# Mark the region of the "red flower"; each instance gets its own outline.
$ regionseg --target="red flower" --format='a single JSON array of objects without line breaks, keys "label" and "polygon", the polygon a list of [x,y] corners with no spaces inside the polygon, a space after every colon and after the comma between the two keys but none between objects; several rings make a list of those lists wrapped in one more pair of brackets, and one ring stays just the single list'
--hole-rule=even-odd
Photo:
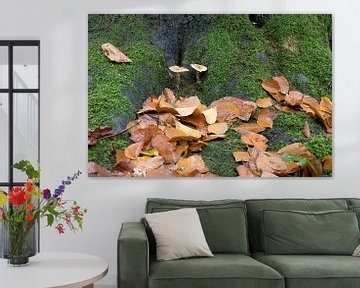
[{"label": "red flower", "polygon": [[65,230],[63,226],[64,225],[60,223],[56,226],[56,230],[57,229],[59,234],[63,234]]},{"label": "red flower", "polygon": [[31,203],[29,203],[28,205],[27,203],[26,209],[29,210],[33,209],[34,207],[35,206]]},{"label": "red flower", "polygon": [[26,219],[27,221],[31,221],[33,219],[33,215],[32,214],[28,214],[27,216],[26,214]]},{"label": "red flower", "polygon": [[15,205],[19,205],[24,204],[26,200],[25,195],[25,189],[22,187],[13,187],[10,192],[9,195],[9,200],[10,204]]},{"label": "red flower", "polygon": [[30,182],[26,182],[28,183],[25,183],[26,190],[29,192],[32,192],[33,191],[33,187],[31,183]]},{"label": "red flower", "polygon": [[24,197],[26,199],[24,200],[29,200],[31,197],[31,195],[27,193],[26,193]]}]

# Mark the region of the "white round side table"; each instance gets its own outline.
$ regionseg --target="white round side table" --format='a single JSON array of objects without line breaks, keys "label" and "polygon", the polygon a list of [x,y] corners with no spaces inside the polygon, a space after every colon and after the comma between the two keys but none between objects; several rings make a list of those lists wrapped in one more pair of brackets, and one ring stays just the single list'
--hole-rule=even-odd
[{"label": "white round side table", "polygon": [[108,271],[108,265],[106,261],[99,257],[85,254],[64,252],[64,253],[56,252],[58,253],[39,253],[35,256],[30,258],[29,265],[21,267],[9,267],[5,259],[0,259],[0,287],[3,288],[88,288],[94,288],[93,284],[105,276]]}]

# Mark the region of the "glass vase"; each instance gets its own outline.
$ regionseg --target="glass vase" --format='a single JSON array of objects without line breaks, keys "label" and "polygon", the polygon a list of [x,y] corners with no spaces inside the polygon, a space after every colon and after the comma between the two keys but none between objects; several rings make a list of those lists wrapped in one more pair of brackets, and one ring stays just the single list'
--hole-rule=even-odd
[{"label": "glass vase", "polygon": [[8,260],[8,266],[23,266],[28,265],[29,261],[29,257],[36,255],[37,249],[37,239],[36,234],[37,226],[36,221],[34,225],[30,226],[28,222],[20,221],[22,222],[15,222],[1,221],[1,234],[0,253],[0,257]]}]

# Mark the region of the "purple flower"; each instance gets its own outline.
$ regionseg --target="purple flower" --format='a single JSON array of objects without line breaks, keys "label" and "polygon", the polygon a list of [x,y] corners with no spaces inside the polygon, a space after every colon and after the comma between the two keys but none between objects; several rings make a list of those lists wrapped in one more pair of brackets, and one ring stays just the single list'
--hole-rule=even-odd
[{"label": "purple flower", "polygon": [[46,200],[50,198],[51,197],[51,193],[49,189],[44,189],[43,192],[43,196]]}]

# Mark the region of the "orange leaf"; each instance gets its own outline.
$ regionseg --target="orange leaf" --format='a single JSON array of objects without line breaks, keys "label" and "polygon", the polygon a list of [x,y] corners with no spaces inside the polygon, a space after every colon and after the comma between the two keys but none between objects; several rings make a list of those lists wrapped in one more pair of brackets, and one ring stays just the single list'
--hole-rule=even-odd
[{"label": "orange leaf", "polygon": [[257,124],[260,126],[268,128],[272,128],[273,124],[273,120],[277,117],[277,112],[274,110],[269,108],[265,108],[260,111],[258,115]]},{"label": "orange leaf", "polygon": [[208,172],[208,168],[206,167],[204,162],[200,155],[194,155],[189,157],[181,159],[177,162],[177,170],[176,168],[177,173],[178,173],[183,176],[189,176],[197,172],[201,173],[205,173]]},{"label": "orange leaf", "polygon": [[203,141],[208,142],[213,140],[226,138],[226,135],[217,135],[213,134],[211,135],[207,135],[202,138]]},{"label": "orange leaf", "polygon": [[141,151],[142,151],[144,145],[143,141],[139,141],[141,142],[134,143],[129,146],[124,150],[124,154],[127,158],[131,159],[135,159],[139,156]]},{"label": "orange leaf", "polygon": [[140,109],[137,113],[139,114],[149,112],[153,112],[157,110],[157,105],[158,107],[159,102],[158,98],[151,96],[147,98],[143,104],[142,109]]},{"label": "orange leaf", "polygon": [[172,105],[175,103],[176,99],[175,95],[171,89],[167,88],[165,88],[163,92],[163,96],[164,95],[167,102]]},{"label": "orange leaf", "polygon": [[88,175],[91,177],[95,177],[93,176],[100,177],[110,177],[114,176],[111,172],[104,167],[94,162],[88,162]]},{"label": "orange leaf", "polygon": [[250,157],[249,153],[246,151],[237,151],[233,152],[233,157],[234,157],[236,162],[245,161],[249,161]]},{"label": "orange leaf", "polygon": [[217,118],[217,109],[215,108],[210,108],[202,112],[205,117],[207,123],[210,124],[214,124],[216,122]]},{"label": "orange leaf", "polygon": [[153,169],[148,170],[146,174],[146,177],[173,177],[175,176],[173,172],[166,167],[164,166],[160,166],[160,167]]},{"label": "orange leaf", "polygon": [[261,177],[278,177],[278,176],[274,174],[267,171],[263,171],[261,175]]},{"label": "orange leaf", "polygon": [[165,134],[168,139],[168,141],[172,142],[177,141],[188,141],[197,140],[201,137],[195,137],[192,135],[190,135],[178,129],[174,128],[166,128],[165,130]]},{"label": "orange leaf", "polygon": [[132,61],[130,58],[125,55],[125,54],[112,44],[110,43],[104,43],[106,44],[102,44],[101,48],[106,57],[112,61],[120,63],[131,63]]},{"label": "orange leaf", "polygon": [[239,98],[233,97],[224,97],[213,102],[210,106],[212,108],[217,108],[217,121],[222,122],[226,122],[238,119],[245,121],[248,121],[255,111],[258,106],[253,102],[249,101],[245,101]]},{"label": "orange leaf", "polygon": [[287,105],[294,106],[300,106],[303,102],[304,94],[301,93],[297,91],[290,91],[285,97],[285,103],[286,101]]},{"label": "orange leaf", "polygon": [[141,156],[143,157],[139,157],[131,162],[138,168],[146,172],[146,171],[151,169],[155,169],[159,167],[164,164],[164,158],[161,156],[150,157],[148,156]]},{"label": "orange leaf", "polygon": [[[205,117],[200,108],[196,108],[193,113],[189,116],[184,117],[180,120],[182,120],[182,122],[186,122],[198,128],[201,128],[207,125],[207,123]],[[178,107],[177,109],[179,109]]]},{"label": "orange leaf", "polygon": [[266,98],[257,99],[256,103],[258,107],[263,108],[267,108],[273,105],[271,98],[268,97]]},{"label": "orange leaf", "polygon": [[264,131],[265,129],[264,127],[257,125],[259,124],[253,123],[244,123],[232,129],[234,130],[241,134],[247,133],[248,132],[252,132],[259,133]]},{"label": "orange leaf", "polygon": [[332,104],[331,100],[327,97],[322,97],[320,103],[320,109],[321,111],[326,113],[328,114],[332,114]]},{"label": "orange leaf", "polygon": [[176,129],[177,129],[183,132],[188,136],[193,137],[195,139],[200,139],[202,135],[201,134],[200,132],[185,125],[184,125],[177,121],[175,121]]},{"label": "orange leaf", "polygon": [[281,155],[273,152],[270,152],[260,151],[258,156],[256,160],[256,165],[257,169],[263,172],[265,171],[278,175],[286,175],[288,172],[288,166],[286,162],[284,162]]},{"label": "orange leaf", "polygon": [[245,144],[249,146],[252,146],[260,150],[266,150],[267,146],[268,139],[265,137],[259,134],[252,132],[248,132],[244,134],[241,134],[241,141]]},{"label": "orange leaf", "polygon": [[182,107],[180,108],[175,108],[176,112],[180,115],[179,116],[183,117],[188,116],[194,113],[195,109],[197,109],[197,107]]},{"label": "orange leaf", "polygon": [[270,93],[273,98],[278,101],[283,101],[285,97],[285,95],[281,93],[281,89],[280,85],[277,81],[273,80],[266,80],[268,81],[263,81],[262,84],[263,89],[269,93]]},{"label": "orange leaf", "polygon": [[218,135],[222,135],[226,133],[228,129],[228,124],[225,122],[221,122],[223,123],[216,123],[212,124],[207,127],[209,133],[215,134]]},{"label": "orange leaf", "polygon": [[288,94],[289,90],[289,84],[286,78],[282,76],[279,76],[271,78],[278,83],[280,88],[279,92],[285,95]]},{"label": "orange leaf", "polygon": [[239,177],[258,177],[253,173],[252,172],[247,165],[238,165],[236,169],[238,173]]},{"label": "orange leaf", "polygon": [[191,107],[196,107],[202,109],[200,110],[204,110],[204,105],[202,105],[198,97],[196,96],[190,96],[192,97],[183,98],[185,97],[180,97],[180,99],[176,101],[175,106],[176,108]]},{"label": "orange leaf", "polygon": [[152,137],[151,142],[152,147],[158,151],[160,155],[164,157],[166,163],[171,163],[177,161],[177,158],[175,152],[175,148],[174,144],[168,142],[168,140],[164,133],[159,131],[157,134]]}]

